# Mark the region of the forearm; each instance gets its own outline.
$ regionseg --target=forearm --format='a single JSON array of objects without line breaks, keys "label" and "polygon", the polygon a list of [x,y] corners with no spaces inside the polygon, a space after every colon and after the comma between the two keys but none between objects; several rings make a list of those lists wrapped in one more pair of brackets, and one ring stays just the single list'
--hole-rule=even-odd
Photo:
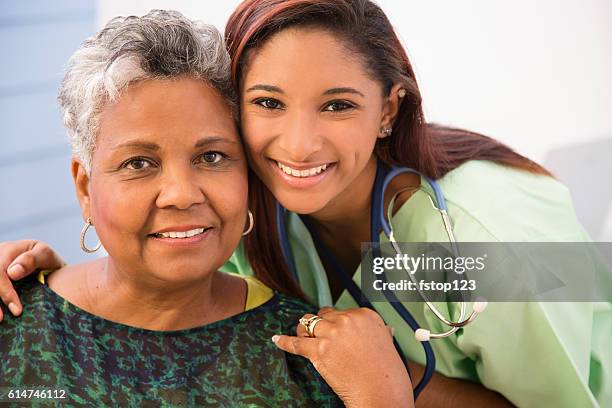
[{"label": "forearm", "polygon": [[[419,396],[416,402],[416,408],[445,407],[513,407],[513,405],[500,394],[492,390],[487,389],[483,385],[464,380],[455,379],[446,377],[438,373],[434,373],[433,377]],[[415,386],[424,373],[424,367],[414,363],[409,364],[412,381]]]}]

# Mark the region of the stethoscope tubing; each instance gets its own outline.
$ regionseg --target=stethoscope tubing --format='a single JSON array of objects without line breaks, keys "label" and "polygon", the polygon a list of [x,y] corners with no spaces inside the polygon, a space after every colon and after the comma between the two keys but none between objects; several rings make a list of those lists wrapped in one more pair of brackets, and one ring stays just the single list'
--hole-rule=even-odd
[{"label": "stethoscope tubing", "polygon": [[[392,180],[398,175],[406,173],[413,173],[418,175],[426,181],[433,191],[436,203],[432,203],[433,208],[440,213],[446,233],[454,255],[459,257],[459,252],[453,230],[452,222],[448,213],[448,208],[444,196],[440,187],[437,182],[418,171],[410,168],[400,167],[394,167],[386,176],[383,183],[382,192],[386,191]],[[431,333],[423,329],[419,329],[416,333],[417,337],[426,336],[427,339],[437,339],[447,337],[453,334],[459,329],[471,323],[478,315],[478,310],[473,310],[467,318],[465,317],[467,306],[466,302],[462,300],[460,303],[460,315],[458,321],[454,321],[447,319],[417,286],[417,291],[431,312],[444,324],[451,328],[447,331],[439,333]],[[397,254],[402,254],[401,250],[395,238],[393,229],[390,223],[385,216],[384,211],[380,211],[379,214],[381,226]],[[384,207],[384,193],[378,196],[380,209]],[[415,278],[412,274],[408,274],[411,280],[416,283]]]}]

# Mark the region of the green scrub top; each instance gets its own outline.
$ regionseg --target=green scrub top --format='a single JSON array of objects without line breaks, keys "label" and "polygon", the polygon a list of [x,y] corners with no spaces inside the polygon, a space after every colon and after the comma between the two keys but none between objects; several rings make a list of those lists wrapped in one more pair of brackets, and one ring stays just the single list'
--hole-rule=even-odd
[{"label": "green scrub top", "polygon": [[[494,302],[474,322],[450,337],[430,341],[436,357],[436,370],[445,376],[480,382],[488,388],[499,392],[515,405],[522,407],[573,407],[612,406],[612,352],[612,303],[534,302]],[[568,189],[553,178],[534,174],[484,161],[469,161],[438,180],[445,197],[457,242],[582,242],[590,240],[576,217]],[[439,213],[432,206],[428,196],[434,197],[430,187],[423,178],[420,188],[400,207],[391,220],[398,242],[447,242],[448,238]],[[332,300],[326,274],[309,232],[296,214],[290,213],[287,222],[289,240],[302,290],[320,306],[331,305]],[[387,302],[376,302],[374,306],[388,324],[395,328],[395,337],[406,356],[419,364],[425,364],[425,355],[413,332]],[[403,302],[420,326],[436,332],[447,330],[422,302]],[[244,250],[240,245],[223,270],[249,275],[253,273],[247,262]],[[457,320],[459,314],[458,303],[436,303],[438,309]],[[357,303],[345,290],[334,306],[341,309],[357,307]],[[353,279],[360,285],[360,269],[356,269]],[[387,238],[381,233],[381,242],[388,242]]]}]

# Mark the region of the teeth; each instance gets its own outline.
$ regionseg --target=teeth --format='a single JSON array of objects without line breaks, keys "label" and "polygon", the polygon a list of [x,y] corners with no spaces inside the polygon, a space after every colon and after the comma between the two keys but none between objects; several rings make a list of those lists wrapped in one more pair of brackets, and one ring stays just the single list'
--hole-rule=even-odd
[{"label": "teeth", "polygon": [[196,235],[202,234],[205,230],[204,228],[198,228],[193,230],[185,231],[179,231],[175,232],[173,231],[160,233],[156,234],[161,237],[168,238],[179,238],[177,239],[192,237]]},{"label": "teeth", "polygon": [[315,167],[309,169],[301,170],[294,169],[279,162],[276,162],[279,168],[285,173],[292,176],[301,178],[308,177],[320,174],[323,171],[328,167],[327,163],[321,166]]}]

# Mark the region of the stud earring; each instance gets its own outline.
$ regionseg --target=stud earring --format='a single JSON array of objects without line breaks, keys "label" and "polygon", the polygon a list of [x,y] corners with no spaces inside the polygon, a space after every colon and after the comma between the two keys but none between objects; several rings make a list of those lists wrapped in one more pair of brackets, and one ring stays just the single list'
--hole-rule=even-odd
[{"label": "stud earring", "polygon": [[391,135],[392,133],[392,128],[390,127],[385,127],[387,128],[381,127],[380,129],[380,133],[382,137],[387,137]]}]

